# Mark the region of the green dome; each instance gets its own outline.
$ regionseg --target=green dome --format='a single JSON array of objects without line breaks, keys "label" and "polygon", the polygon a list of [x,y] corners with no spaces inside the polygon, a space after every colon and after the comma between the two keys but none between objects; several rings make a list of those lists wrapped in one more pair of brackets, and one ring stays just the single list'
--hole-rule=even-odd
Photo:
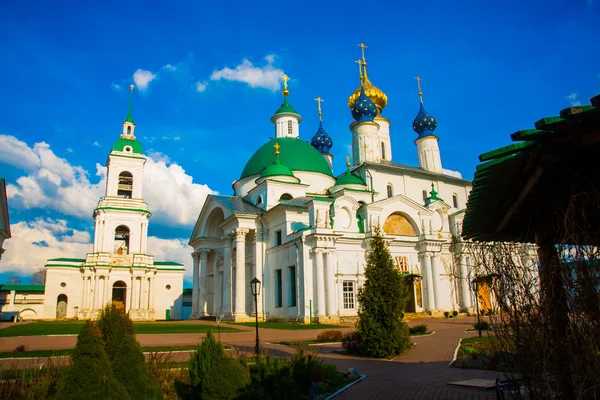
[{"label": "green dome", "polygon": [[118,151],[125,152],[125,148],[126,146],[130,146],[131,148],[131,152],[134,153],[142,154],[143,153],[142,148],[142,146],[140,142],[136,140],[121,138],[121,137],[116,140],[116,141],[113,147],[113,150]]},{"label": "green dome", "polygon": [[313,147],[308,143],[302,140],[295,138],[278,138],[269,141],[263,145],[251,156],[243,170],[240,179],[243,179],[250,176],[262,174],[265,169],[275,164],[276,158],[274,151],[275,142],[279,144],[281,149],[281,153],[279,157],[280,162],[286,166],[292,171],[303,171],[321,173],[332,177],[332,172],[325,158]]},{"label": "green dome", "polygon": [[267,177],[278,176],[288,176],[295,177],[291,170],[280,162],[279,157],[277,157],[274,163],[269,166],[263,170],[261,174],[261,178]]},{"label": "green dome", "polygon": [[342,185],[349,185],[349,184],[366,186],[366,185],[362,178],[352,173],[349,168],[348,168],[346,173],[340,177],[336,180],[335,186]]},{"label": "green dome", "polygon": [[287,100],[287,96],[284,96],[284,102],[280,107],[275,113],[274,115],[275,115],[286,113],[290,113],[298,115],[298,112],[289,104]]}]

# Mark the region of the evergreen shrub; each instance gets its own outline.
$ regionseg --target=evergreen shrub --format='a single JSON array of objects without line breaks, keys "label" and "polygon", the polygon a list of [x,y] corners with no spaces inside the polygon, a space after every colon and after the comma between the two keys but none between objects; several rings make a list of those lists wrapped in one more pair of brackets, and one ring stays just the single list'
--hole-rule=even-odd
[{"label": "evergreen shrub", "polygon": [[57,398],[62,400],[91,398],[98,399],[131,399],[127,391],[120,381],[115,378],[112,372],[109,359],[105,351],[98,326],[92,321],[87,321],[79,333],[76,346],[72,354],[72,365],[66,377],[64,385]]},{"label": "evergreen shrub", "polygon": [[486,330],[486,331],[490,329],[490,326],[488,322],[486,321],[481,321],[477,323],[476,323],[473,325],[476,330]]},{"label": "evergreen shrub", "polygon": [[455,310],[452,312],[452,314],[455,318],[456,317],[458,316],[459,312]]},{"label": "evergreen shrub", "polygon": [[350,354],[357,354],[359,351],[359,339],[357,331],[350,331],[344,333],[342,340],[342,345],[345,350]]},{"label": "evergreen shrub", "polygon": [[445,311],[444,314],[445,318],[449,318],[450,313],[447,311]]},{"label": "evergreen shrub", "polygon": [[359,351],[361,355],[380,358],[396,356],[406,350],[410,346],[408,329],[401,320],[408,300],[408,289],[392,258],[391,254],[384,240],[380,227],[376,226],[369,243],[370,247],[365,270],[365,283],[358,293],[358,320],[356,326],[360,344]]},{"label": "evergreen shrub", "polygon": [[204,400],[236,399],[251,382],[249,371],[239,360],[227,356],[220,358],[214,366],[208,370],[202,378],[202,391],[199,397]]},{"label": "evergreen shrub", "polygon": [[424,334],[428,333],[428,326],[424,324],[420,324],[409,328],[409,333],[412,334]]},{"label": "evergreen shrub", "polygon": [[322,342],[341,342],[342,340],[343,335],[342,331],[338,330],[327,330],[318,334],[317,339],[317,341]]}]

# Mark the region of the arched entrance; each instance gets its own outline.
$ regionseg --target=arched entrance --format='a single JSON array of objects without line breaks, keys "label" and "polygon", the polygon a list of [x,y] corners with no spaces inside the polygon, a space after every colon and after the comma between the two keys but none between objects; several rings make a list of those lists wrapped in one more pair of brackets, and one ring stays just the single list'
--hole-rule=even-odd
[{"label": "arched entrance", "polygon": [[65,318],[67,317],[67,313],[68,297],[64,294],[62,294],[57,297],[57,299],[56,318],[58,319]]},{"label": "arched entrance", "polygon": [[118,281],[113,284],[112,293],[112,301],[113,303],[122,304],[124,310],[125,310],[126,302],[126,295],[127,287],[125,282],[121,281]]}]

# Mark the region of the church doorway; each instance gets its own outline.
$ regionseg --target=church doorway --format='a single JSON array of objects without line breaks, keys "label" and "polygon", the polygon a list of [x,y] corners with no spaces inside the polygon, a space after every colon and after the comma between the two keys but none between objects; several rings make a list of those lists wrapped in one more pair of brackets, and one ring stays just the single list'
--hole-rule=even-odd
[{"label": "church doorway", "polygon": [[406,312],[413,313],[417,312],[417,307],[422,308],[421,280],[420,278],[416,277],[411,277],[406,279],[406,283],[408,287],[409,293],[409,299],[406,306]]},{"label": "church doorway", "polygon": [[122,255],[129,254],[129,245],[130,231],[128,227],[124,225],[121,225],[116,228],[115,233],[115,254]]},{"label": "church doorway", "polygon": [[113,284],[112,293],[112,302],[118,306],[122,306],[124,311],[126,308],[126,295],[127,287],[124,281],[118,281]]},{"label": "church doorway", "polygon": [[66,295],[62,294],[57,297],[57,301],[56,318],[59,319],[66,318],[67,316],[67,311],[68,299]]}]

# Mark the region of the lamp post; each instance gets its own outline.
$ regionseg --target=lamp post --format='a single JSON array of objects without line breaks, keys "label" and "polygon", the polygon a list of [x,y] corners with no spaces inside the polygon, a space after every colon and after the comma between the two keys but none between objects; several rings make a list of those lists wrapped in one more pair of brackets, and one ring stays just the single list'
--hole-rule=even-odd
[{"label": "lamp post", "polygon": [[481,339],[481,329],[480,318],[479,305],[478,284],[478,278],[474,278],[471,283],[475,294],[477,318],[477,327],[479,336]]},{"label": "lamp post", "polygon": [[251,280],[251,291],[254,298],[255,306],[256,328],[256,341],[254,351],[257,357],[259,356],[260,352],[259,338],[258,327],[258,314],[257,299],[260,293],[261,285],[261,281],[256,277]]}]

